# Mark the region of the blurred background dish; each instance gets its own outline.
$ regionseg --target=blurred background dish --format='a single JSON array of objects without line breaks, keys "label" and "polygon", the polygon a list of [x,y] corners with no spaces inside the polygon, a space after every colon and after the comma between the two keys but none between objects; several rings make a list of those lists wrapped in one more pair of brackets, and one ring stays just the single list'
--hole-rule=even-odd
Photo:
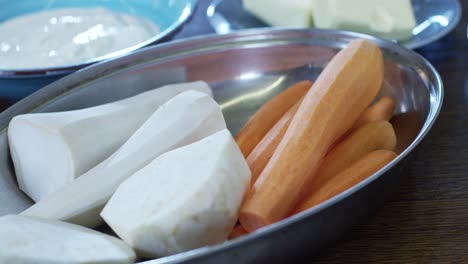
[{"label": "blurred background dish", "polygon": [[[411,0],[416,20],[416,26],[412,31],[412,37],[404,41],[400,41],[399,43],[410,49],[415,49],[433,42],[443,37],[455,28],[461,18],[461,6],[459,0]],[[215,31],[219,34],[225,34],[235,30],[251,28],[265,27],[269,26],[243,8],[242,0],[214,0],[207,9],[206,13],[209,21]]]},{"label": "blurred background dish", "polygon": [[0,69],[0,100],[7,101],[15,101],[29,94],[43,86],[72,72],[94,63],[104,60],[121,56],[132,52],[138,49],[164,40],[176,31],[192,14],[196,4],[196,0],[182,0],[174,1],[168,0],[148,1],[132,1],[126,0],[118,1],[96,0],[83,0],[79,1],[71,0],[30,0],[14,1],[0,0],[0,24],[21,15],[53,9],[64,8],[93,8],[100,7],[114,12],[144,19],[151,22],[159,27],[159,32],[143,41],[128,47],[119,50],[77,63],[76,62],[71,64],[39,68],[31,68],[27,66],[27,62],[21,65],[25,65],[24,69]]}]

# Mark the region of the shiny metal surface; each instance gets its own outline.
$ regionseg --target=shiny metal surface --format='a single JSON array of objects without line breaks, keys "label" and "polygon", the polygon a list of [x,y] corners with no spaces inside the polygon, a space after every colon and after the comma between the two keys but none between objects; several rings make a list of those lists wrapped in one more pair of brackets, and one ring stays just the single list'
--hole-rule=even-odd
[{"label": "shiny metal surface", "polygon": [[[413,7],[417,22],[417,26],[413,30],[411,39],[399,42],[406,47],[411,49],[415,49],[421,47],[437,40],[446,35],[456,27],[461,18],[461,6],[459,0],[412,0]],[[242,4],[242,0],[213,0],[206,12],[209,22],[218,34],[225,34],[235,30],[251,28],[268,27],[265,23],[255,17],[243,8]]]},{"label": "shiny metal surface", "polygon": [[410,154],[425,136],[435,121],[442,105],[443,87],[440,77],[432,66],[421,56],[396,44],[360,34],[337,31],[309,30],[282,30],[260,29],[236,32],[228,35],[195,38],[148,48],[125,57],[94,65],[51,84],[19,102],[0,115],[0,215],[19,213],[32,203],[16,186],[12,164],[9,157],[6,135],[6,128],[12,117],[21,113],[58,111],[83,108],[123,98],[164,84],[202,79],[211,85],[216,99],[222,107],[230,130],[235,134],[256,109],[274,95],[296,81],[307,79],[314,80],[326,64],[338,50],[354,38],[367,38],[381,46],[385,57],[385,80],[380,95],[391,95],[397,102],[397,112],[393,122],[398,135],[400,156],[377,173],[349,190],[307,211],[284,220],[244,237],[218,245],[198,249],[173,256],[150,261],[145,263],[180,263],[186,261],[193,263],[252,263],[278,261],[284,258],[291,261],[291,255],[300,256],[313,253],[333,240],[379,207],[398,185],[400,173]]}]

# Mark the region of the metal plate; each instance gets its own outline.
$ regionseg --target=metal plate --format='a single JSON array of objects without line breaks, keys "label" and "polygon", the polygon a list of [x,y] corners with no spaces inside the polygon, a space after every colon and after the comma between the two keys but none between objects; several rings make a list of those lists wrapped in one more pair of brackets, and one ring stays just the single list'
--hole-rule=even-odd
[{"label": "metal plate", "polygon": [[[415,49],[431,43],[439,39],[447,34],[455,28],[461,18],[461,6],[459,0],[412,0],[413,7],[417,23],[417,26],[413,29],[411,38],[407,40],[399,42],[401,44],[410,49]],[[214,0],[208,8],[206,14],[211,25],[218,34],[225,34],[235,30],[251,28],[268,27],[265,23],[255,17],[243,8],[242,4],[242,0]]]},{"label": "metal plate", "polygon": [[9,102],[21,99],[42,87],[52,82],[61,78],[70,73],[102,60],[110,59],[130,53],[138,49],[151,44],[162,42],[175,33],[189,18],[192,14],[197,3],[197,0],[179,0],[175,1],[167,0],[149,1],[151,0],[139,1],[123,0],[119,1],[99,0],[23,0],[19,1],[0,0],[0,23],[21,14],[44,10],[52,8],[77,7],[89,7],[98,6],[107,8],[114,11],[127,13],[138,16],[146,17],[159,25],[161,32],[146,41],[127,48],[88,61],[73,65],[69,65],[52,68],[21,70],[10,70],[0,69],[0,100]]},{"label": "metal plate", "polygon": [[119,1],[97,0],[70,0],[66,1],[52,0],[23,0],[19,2],[15,2],[7,0],[0,0],[0,23],[23,14],[42,11],[57,8],[84,7],[103,7],[116,12],[124,13],[145,18],[157,24],[160,29],[160,32],[143,42],[93,59],[76,64],[45,68],[17,70],[10,70],[0,69],[0,78],[15,77],[44,77],[71,72],[96,62],[121,56],[132,52],[140,48],[159,42],[177,30],[192,14],[196,4],[197,0],[181,0],[173,1],[169,0],[147,1],[137,1],[123,0]]},{"label": "metal plate", "polygon": [[385,57],[385,80],[380,95],[392,96],[397,102],[396,116],[393,121],[398,136],[401,153],[396,159],[374,175],[343,193],[311,209],[262,229],[247,236],[217,245],[202,248],[148,262],[153,264],[160,263],[254,263],[287,260],[292,262],[292,256],[303,257],[314,252],[334,239],[379,207],[397,186],[402,168],[409,155],[425,136],[435,121],[442,105],[443,91],[441,79],[433,67],[421,56],[396,44],[360,34],[337,31],[311,30],[283,30],[262,29],[237,32],[227,35],[194,38],[149,48],[119,59],[97,64],[68,76],[47,86],[21,101],[0,115],[0,215],[19,213],[32,203],[17,187],[7,144],[7,126],[12,117],[22,113],[59,111],[83,108],[124,98],[169,83],[198,80],[205,80],[211,85],[216,99],[222,108],[230,130],[234,134],[256,110],[270,98],[295,82],[306,79],[314,80],[337,51],[355,38],[367,38],[381,46]]}]

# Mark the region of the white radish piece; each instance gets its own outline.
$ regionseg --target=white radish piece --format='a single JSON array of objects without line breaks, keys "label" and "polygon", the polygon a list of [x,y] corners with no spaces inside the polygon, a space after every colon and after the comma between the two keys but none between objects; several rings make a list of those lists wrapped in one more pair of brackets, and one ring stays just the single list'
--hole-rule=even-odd
[{"label": "white radish piece", "polygon": [[136,257],[134,251],[122,241],[116,238],[96,231],[72,224],[57,221],[17,215],[7,215],[0,218],[0,263],[9,264],[85,264],[93,263],[108,264],[129,264],[134,262]]},{"label": "white radish piece", "polygon": [[154,257],[165,256],[208,245],[219,243],[225,241],[237,220],[237,213],[250,181],[251,173],[241,152],[228,130],[225,129],[190,145],[165,153],[137,172],[121,184],[101,213],[104,220],[122,239],[134,248],[139,255],[147,257]]},{"label": "white radish piece", "polygon": [[195,82],[169,85],[134,96],[123,100],[85,109],[64,112],[27,114],[17,116],[9,123],[8,136],[11,153],[19,186],[33,201],[38,201],[47,195],[61,188],[99,163],[116,151],[157,108],[171,98],[180,93],[189,90],[197,90],[211,95],[211,91],[208,85],[201,81]]},{"label": "white radish piece", "polygon": [[162,154],[168,151],[194,142],[225,128],[226,126],[223,115],[219,106],[210,96],[196,91],[187,91],[176,96],[163,105],[113,154],[101,163],[63,188],[47,196],[26,210],[21,214],[36,216],[51,219],[61,220],[93,228],[102,222],[99,213],[121,182]]}]

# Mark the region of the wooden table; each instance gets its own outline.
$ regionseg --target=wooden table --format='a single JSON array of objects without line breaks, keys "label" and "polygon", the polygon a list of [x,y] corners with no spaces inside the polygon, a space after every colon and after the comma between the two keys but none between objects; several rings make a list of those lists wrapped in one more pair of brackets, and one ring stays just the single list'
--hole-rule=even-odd
[{"label": "wooden table", "polygon": [[[468,1],[463,1],[463,17],[456,30],[444,38],[417,51],[430,60],[442,76],[445,87],[445,96],[444,105],[437,122],[430,133],[422,143],[407,170],[399,192],[371,218],[354,229],[313,259],[310,263],[468,263],[468,42],[467,35],[468,13]],[[193,18],[175,37],[176,39],[200,34],[213,33],[206,19],[205,12],[209,1],[201,0]]]}]

